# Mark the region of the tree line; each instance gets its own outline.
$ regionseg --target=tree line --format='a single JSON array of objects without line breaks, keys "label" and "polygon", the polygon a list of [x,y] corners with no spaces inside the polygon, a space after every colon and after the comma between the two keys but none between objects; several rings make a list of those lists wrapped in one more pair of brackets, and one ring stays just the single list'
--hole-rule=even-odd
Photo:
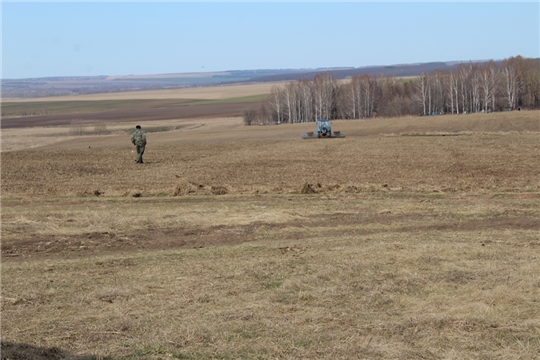
[{"label": "tree line", "polygon": [[334,119],[358,119],[379,117],[397,117],[411,115],[437,115],[519,110],[524,109],[540,109],[540,59],[529,59],[518,56],[503,60],[498,66],[493,60],[481,65],[473,62],[460,64],[456,70],[437,70],[429,74],[423,73],[414,78],[400,78],[381,74],[380,76],[356,75],[348,81],[337,81],[329,72],[318,74],[311,80],[303,79],[280,86],[274,86],[268,99],[260,105],[260,109],[252,109],[244,112],[245,125],[277,123],[293,123],[314,121],[319,118]]}]

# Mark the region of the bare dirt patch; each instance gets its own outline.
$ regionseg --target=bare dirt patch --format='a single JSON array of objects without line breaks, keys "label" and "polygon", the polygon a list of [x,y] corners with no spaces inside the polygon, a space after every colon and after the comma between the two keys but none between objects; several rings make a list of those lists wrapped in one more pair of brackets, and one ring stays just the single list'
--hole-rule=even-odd
[{"label": "bare dirt patch", "polygon": [[[142,229],[132,233],[98,232],[80,234],[68,236],[48,235],[31,235],[13,240],[4,240],[1,245],[2,257],[6,260],[16,258],[48,258],[60,255],[64,258],[70,257],[93,256],[101,254],[122,252],[201,248],[209,246],[227,246],[256,241],[266,232],[287,229],[287,233],[280,236],[280,240],[306,240],[309,236],[303,229],[308,228],[318,236],[344,237],[350,235],[360,236],[377,235],[388,232],[408,234],[419,232],[439,231],[450,232],[501,231],[540,230],[540,219],[533,216],[521,216],[509,218],[460,221],[453,219],[442,220],[420,214],[393,216],[384,214],[360,218],[356,216],[334,214],[330,215],[316,214],[309,219],[278,223],[255,222],[245,225],[222,225],[206,227],[150,229]],[[540,246],[540,242],[532,242],[524,246]],[[491,244],[490,239],[481,245]],[[432,220],[437,220],[437,224],[432,224]],[[516,246],[510,242],[506,242],[510,246]]]}]

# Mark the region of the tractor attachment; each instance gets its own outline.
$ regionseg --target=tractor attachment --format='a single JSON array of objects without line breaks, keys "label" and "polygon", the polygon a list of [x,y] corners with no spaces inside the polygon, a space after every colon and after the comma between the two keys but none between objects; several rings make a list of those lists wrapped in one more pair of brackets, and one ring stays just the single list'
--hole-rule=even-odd
[{"label": "tractor attachment", "polygon": [[313,132],[309,132],[305,134],[301,134],[303,139],[328,138],[345,138],[345,133],[338,131],[332,132],[331,125],[331,121],[324,119],[317,119],[317,133]]}]

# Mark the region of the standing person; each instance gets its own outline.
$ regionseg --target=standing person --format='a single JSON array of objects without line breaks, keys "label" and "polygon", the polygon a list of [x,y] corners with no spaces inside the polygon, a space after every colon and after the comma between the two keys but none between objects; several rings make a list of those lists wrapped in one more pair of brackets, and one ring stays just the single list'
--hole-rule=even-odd
[{"label": "standing person", "polygon": [[135,162],[139,163],[143,163],[143,159],[142,157],[144,153],[146,144],[147,143],[146,139],[146,135],[144,131],[142,130],[140,125],[136,125],[136,129],[132,135],[131,140],[132,144],[136,146],[137,152],[137,157],[135,161]]}]

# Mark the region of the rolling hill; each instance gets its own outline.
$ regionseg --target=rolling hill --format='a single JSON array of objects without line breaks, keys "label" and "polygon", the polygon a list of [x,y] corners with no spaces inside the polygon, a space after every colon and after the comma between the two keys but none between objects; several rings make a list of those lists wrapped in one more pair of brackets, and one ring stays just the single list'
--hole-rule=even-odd
[{"label": "rolling hill", "polygon": [[[451,62],[435,62],[411,64],[404,64],[358,67],[341,67],[306,69],[270,69],[248,70],[234,70],[218,72],[179,73],[169,74],[110,76],[106,75],[78,77],[59,77],[16,79],[2,79],[1,89],[3,98],[30,98],[50,96],[107,93],[129,91],[154,90],[249,83],[288,81],[298,80],[304,78],[312,80],[316,74],[330,72],[335,79],[344,79],[357,75],[366,74],[370,76],[384,74],[388,76],[416,76],[422,73],[430,73],[436,70],[455,70],[459,65],[469,61],[453,61]],[[480,61],[470,61],[482,65],[487,60]],[[497,60],[498,64],[503,60]]]}]

